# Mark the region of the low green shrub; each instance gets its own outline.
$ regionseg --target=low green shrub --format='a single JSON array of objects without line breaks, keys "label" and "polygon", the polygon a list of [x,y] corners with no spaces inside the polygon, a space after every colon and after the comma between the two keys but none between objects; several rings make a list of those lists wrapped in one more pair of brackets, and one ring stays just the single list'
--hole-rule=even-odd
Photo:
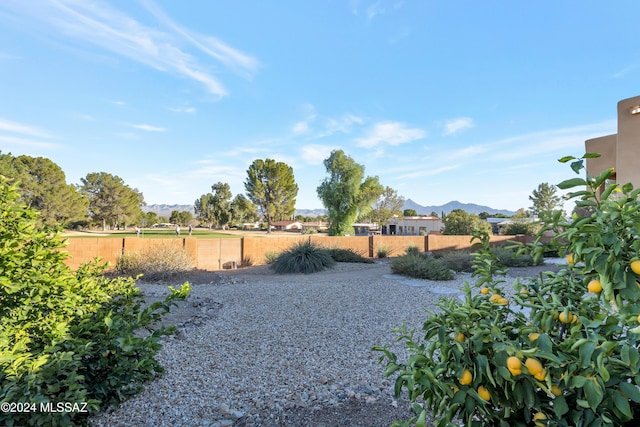
[{"label": "low green shrub", "polygon": [[390,250],[386,247],[385,246],[381,246],[377,248],[376,254],[378,258],[387,258],[390,254]]},{"label": "low green shrub", "polygon": [[270,265],[271,265],[276,261],[278,257],[278,253],[270,251],[266,253],[265,254],[265,262]]},{"label": "low green shrub", "polygon": [[166,244],[154,245],[147,249],[139,253],[126,253],[119,257],[116,264],[116,271],[121,274],[133,277],[142,275],[145,280],[163,280],[194,269],[193,260],[188,256],[184,250],[174,245]]},{"label": "low green shrub", "polygon": [[315,245],[307,241],[297,243],[292,247],[286,251],[280,254],[272,265],[276,273],[281,274],[303,273],[307,274],[321,271],[336,264],[328,250]]},{"label": "low green shrub", "polygon": [[[65,263],[64,240],[52,230],[36,228],[37,212],[19,203],[20,195],[17,186],[8,186],[4,178],[0,177],[0,305],[0,405],[28,405],[30,412],[0,411],[0,426],[64,426],[85,424],[88,415],[120,402],[140,390],[142,383],[162,373],[163,369],[155,359],[162,336],[171,333],[171,328],[153,327],[170,308],[174,300],[186,298],[190,288],[186,283],[181,290],[174,290],[166,299],[143,308],[143,298],[133,278],[109,279],[102,274],[107,264],[92,262],[72,271]],[[67,412],[56,412],[46,409],[56,408],[60,402],[78,405]]]},{"label": "low green shrub", "polygon": [[495,246],[491,250],[501,264],[507,267],[527,267],[536,265],[542,262],[542,259],[536,262],[533,256],[527,253],[518,253],[516,249],[509,248],[502,246]]},{"label": "low green shrub", "polygon": [[331,257],[337,262],[362,263],[371,263],[375,262],[372,259],[365,257],[361,254],[350,248],[330,248],[328,250]]},{"label": "low green shrub", "polygon": [[421,253],[419,246],[411,245],[405,249],[405,255],[419,256]]},{"label": "low green shrub", "polygon": [[456,251],[444,251],[433,255],[437,259],[449,268],[457,272],[473,272],[473,255],[469,251],[461,250]]},{"label": "low green shrub", "polygon": [[404,275],[416,278],[432,280],[452,280],[455,273],[439,260],[432,257],[424,257],[413,255],[403,255],[392,260],[391,265],[391,269],[393,273]]}]

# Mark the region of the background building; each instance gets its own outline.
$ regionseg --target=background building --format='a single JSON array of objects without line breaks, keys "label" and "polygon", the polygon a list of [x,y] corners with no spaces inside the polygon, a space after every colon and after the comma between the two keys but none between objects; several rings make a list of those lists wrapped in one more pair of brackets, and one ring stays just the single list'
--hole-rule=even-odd
[{"label": "background building", "polygon": [[586,164],[587,174],[596,176],[606,169],[613,167],[615,171],[614,180],[621,185],[632,183],[636,189],[640,186],[640,96],[619,101],[617,106],[618,126],[617,133],[588,140],[585,143],[587,152],[602,154],[600,158],[588,159]]}]

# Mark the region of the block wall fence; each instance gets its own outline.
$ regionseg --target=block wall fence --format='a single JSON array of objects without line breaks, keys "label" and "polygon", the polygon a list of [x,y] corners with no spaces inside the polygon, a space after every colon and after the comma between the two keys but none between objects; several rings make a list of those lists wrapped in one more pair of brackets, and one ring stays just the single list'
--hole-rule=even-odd
[{"label": "block wall fence", "polygon": [[[385,248],[390,257],[402,255],[409,246],[416,246],[422,251],[434,251],[470,249],[471,236],[452,236],[438,235],[416,236],[351,236],[341,237],[319,236],[300,236],[291,237],[252,237],[213,239],[199,239],[191,237],[184,237],[149,239],[133,237],[119,238],[67,238],[68,245],[63,249],[70,255],[66,262],[73,270],[97,257],[110,263],[110,268],[114,268],[119,257],[125,254],[142,252],[154,246],[172,246],[183,249],[193,260],[195,268],[210,271],[222,270],[235,267],[266,264],[267,255],[281,253],[300,241],[309,241],[323,247],[351,249],[366,257],[375,258],[380,248]],[[490,244],[495,245],[511,241],[525,243],[532,240],[526,236],[490,236]]]}]

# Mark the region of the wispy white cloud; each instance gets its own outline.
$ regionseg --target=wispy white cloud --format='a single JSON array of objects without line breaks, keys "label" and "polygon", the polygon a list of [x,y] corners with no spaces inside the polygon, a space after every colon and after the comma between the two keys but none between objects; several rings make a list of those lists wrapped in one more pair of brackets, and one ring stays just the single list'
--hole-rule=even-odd
[{"label": "wispy white cloud", "polygon": [[30,125],[13,121],[6,119],[0,118],[0,143],[6,146],[21,148],[30,147],[28,148],[47,149],[59,148],[59,144],[47,140],[55,139],[55,137],[49,132],[40,128]]},{"label": "wispy white cloud", "polygon": [[202,64],[200,60],[184,48],[184,42],[202,52],[245,77],[250,77],[258,69],[259,61],[229,46],[214,37],[195,34],[177,24],[168,17],[150,0],[143,0],[143,5],[160,21],[164,28],[150,27],[119,11],[110,5],[99,0],[89,1],[67,0],[46,0],[36,5],[30,2],[14,2],[11,6],[15,12],[22,13],[44,23],[56,32],[78,42],[94,44],[108,51],[146,65],[162,72],[167,72],[196,81],[205,86],[209,92],[219,97],[227,96],[228,92],[219,79],[211,73],[209,64]]},{"label": "wispy white cloud", "polygon": [[638,67],[638,64],[631,64],[612,74],[612,77],[615,79],[623,77]]},{"label": "wispy white cloud", "polygon": [[115,105],[122,106],[126,105],[126,102],[118,100],[112,100],[108,101],[108,102]]},{"label": "wispy white cloud", "polygon": [[348,113],[336,118],[328,118],[324,125],[324,130],[320,133],[319,137],[323,137],[332,135],[336,133],[342,133],[347,134],[351,132],[354,125],[362,125],[364,122],[364,118]]},{"label": "wispy white cloud", "polygon": [[457,133],[463,130],[471,128],[475,126],[473,119],[466,117],[461,117],[446,121],[444,125],[443,135],[452,135]]},{"label": "wispy white cloud", "polygon": [[45,149],[50,149],[57,148],[60,146],[55,143],[44,141],[40,141],[28,138],[12,136],[0,135],[0,143],[10,146],[21,147],[19,148],[25,147]]},{"label": "wispy white cloud", "polygon": [[168,129],[161,127],[159,127],[147,124],[129,124],[129,126],[137,129],[152,132],[164,132]]},{"label": "wispy white cloud", "polygon": [[53,138],[48,132],[33,126],[15,122],[0,118],[0,131],[31,136],[41,138]]},{"label": "wispy white cloud", "polygon": [[321,164],[330,155],[332,150],[336,149],[338,147],[316,144],[311,144],[303,146],[300,150],[300,156],[303,161],[308,164],[317,165]]},{"label": "wispy white cloud", "polygon": [[203,52],[221,62],[229,68],[250,79],[260,66],[260,64],[258,60],[238,50],[233,48],[217,38],[210,36],[196,34],[179,25],[168,17],[161,9],[150,0],[141,0],[150,12],[161,22],[188,41]]},{"label": "wispy white cloud", "polygon": [[404,174],[401,175],[397,178],[401,180],[406,180],[438,175],[452,170],[459,169],[463,164],[449,164],[451,165],[442,166],[434,168],[424,167],[417,171]]},{"label": "wispy white cloud", "polygon": [[388,121],[375,124],[366,137],[356,138],[356,145],[363,147],[373,147],[382,144],[397,145],[422,139],[426,137],[426,133],[423,129],[417,128],[409,128],[404,123],[393,121]]},{"label": "wispy white cloud", "polygon": [[374,18],[377,15],[385,12],[385,10],[381,5],[381,0],[379,0],[374,3],[368,6],[366,10],[366,14],[368,19],[370,20]]},{"label": "wispy white cloud", "polygon": [[310,130],[309,123],[306,121],[300,121],[295,124],[292,128],[292,132],[295,134],[305,134],[309,132]]},{"label": "wispy white cloud", "polygon": [[171,111],[181,113],[194,114],[197,112],[196,108],[192,107],[178,107],[174,108],[170,108]]}]

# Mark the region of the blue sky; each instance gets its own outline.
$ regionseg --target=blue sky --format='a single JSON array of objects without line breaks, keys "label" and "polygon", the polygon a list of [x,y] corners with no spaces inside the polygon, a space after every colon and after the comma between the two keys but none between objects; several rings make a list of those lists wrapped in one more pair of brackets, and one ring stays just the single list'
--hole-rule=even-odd
[{"label": "blue sky", "polygon": [[258,1],[90,0],[0,0],[0,151],[48,157],[62,167],[69,183],[78,183],[87,173],[104,171],[121,177],[127,184],[142,191],[147,203],[189,204],[219,181],[230,183],[233,194],[243,193],[247,167],[256,159],[272,158],[291,165],[300,188],[296,208],[321,208],[315,190],[326,174],[322,161],[335,149],[342,149],[385,185],[423,205],[440,205],[452,200],[514,210],[531,206],[528,197],[541,181],[556,184],[572,174],[555,160],[565,155],[583,155],[585,139],[616,133],[616,102],[640,94],[640,53],[636,33],[640,2],[551,1],[299,0]]}]

